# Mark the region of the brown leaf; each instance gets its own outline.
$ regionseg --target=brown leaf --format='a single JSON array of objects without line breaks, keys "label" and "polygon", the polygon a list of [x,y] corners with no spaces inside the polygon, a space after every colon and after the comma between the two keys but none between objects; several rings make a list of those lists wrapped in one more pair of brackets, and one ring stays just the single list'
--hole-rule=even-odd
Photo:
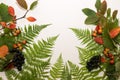
[{"label": "brown leaf", "polygon": [[16,0],[19,5],[23,8],[27,10],[28,6],[25,0]]},{"label": "brown leaf", "polygon": [[107,2],[104,0],[101,4],[100,13],[104,15],[107,9]]}]

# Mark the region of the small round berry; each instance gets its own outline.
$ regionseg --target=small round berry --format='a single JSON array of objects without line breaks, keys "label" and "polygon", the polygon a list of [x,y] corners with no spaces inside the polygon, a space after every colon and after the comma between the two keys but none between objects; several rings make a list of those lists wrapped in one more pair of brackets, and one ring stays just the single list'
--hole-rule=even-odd
[{"label": "small round berry", "polygon": [[19,50],[23,50],[23,47],[21,46],[20,45]]},{"label": "small round berry", "polygon": [[22,32],[19,30],[14,31],[18,34],[20,34]]},{"label": "small round berry", "polygon": [[20,47],[21,47],[22,44],[21,43],[17,43],[17,46]]},{"label": "small round berry", "polygon": [[110,60],[110,64],[114,64],[114,60]]},{"label": "small round berry", "polygon": [[92,36],[95,37],[98,35],[95,33],[93,33]]},{"label": "small round berry", "polygon": [[101,57],[101,62],[104,63],[106,62],[106,59],[103,57]]},{"label": "small round berry", "polygon": [[110,53],[108,54],[109,58],[113,57],[113,54]]},{"label": "small round berry", "polygon": [[18,47],[17,44],[13,44],[13,48],[17,48]]},{"label": "small round berry", "polygon": [[17,33],[13,33],[14,37],[15,36],[19,35]]},{"label": "small round berry", "polygon": [[102,29],[99,29],[98,32],[98,34],[102,34]]},{"label": "small round berry", "polygon": [[24,40],[23,39],[22,44],[26,44],[27,42],[28,41]]}]

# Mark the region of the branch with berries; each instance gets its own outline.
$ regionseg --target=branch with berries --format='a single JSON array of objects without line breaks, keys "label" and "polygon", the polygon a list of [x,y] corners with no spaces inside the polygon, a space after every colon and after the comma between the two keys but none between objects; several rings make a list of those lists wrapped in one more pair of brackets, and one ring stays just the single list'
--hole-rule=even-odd
[{"label": "branch with berries", "polygon": [[25,62],[25,58],[23,54],[23,50],[25,49],[25,45],[26,47],[28,43],[29,44],[26,39],[22,40],[23,41],[18,41],[17,38],[21,36],[19,35],[23,32],[17,27],[17,21],[21,19],[26,18],[29,22],[33,22],[37,20],[34,17],[30,16],[31,17],[26,17],[26,16],[29,11],[34,9],[38,2],[37,0],[35,1],[31,4],[29,9],[28,10],[28,6],[25,0],[16,0],[20,7],[26,10],[26,12],[22,17],[18,18],[16,18],[16,16],[15,12],[14,7],[6,5],[7,4],[1,3],[0,4],[0,71],[3,71],[8,70],[13,68],[17,68],[19,72],[20,71],[22,70],[22,66]]},{"label": "branch with berries", "polygon": [[118,80],[118,78],[120,74],[118,74],[120,71],[117,70],[118,66],[120,66],[119,61],[120,63],[120,48],[119,50],[120,46],[120,30],[119,21],[117,17],[118,10],[113,10],[115,11],[111,12],[111,8],[107,8],[107,4],[106,0],[102,1],[100,0],[96,0],[96,5],[95,3],[96,11],[92,10],[93,9],[86,8],[82,10],[87,17],[85,21],[85,24],[90,25],[94,25],[96,26],[94,30],[92,31],[92,35],[91,35],[93,39],[94,43],[95,42],[104,48],[102,53],[101,53],[98,55],[94,55],[91,59],[87,61],[86,65],[86,69],[87,68],[89,72],[93,71],[93,70],[98,68],[103,71],[106,76],[108,77],[108,80]]}]

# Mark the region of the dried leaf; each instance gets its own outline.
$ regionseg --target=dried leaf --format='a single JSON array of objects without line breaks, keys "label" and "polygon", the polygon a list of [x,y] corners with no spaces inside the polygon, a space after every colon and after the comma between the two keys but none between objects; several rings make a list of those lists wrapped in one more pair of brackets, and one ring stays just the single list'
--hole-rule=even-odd
[{"label": "dried leaf", "polygon": [[39,0],[35,1],[30,5],[30,10],[32,10],[37,6],[38,2],[38,1]]},{"label": "dried leaf", "polygon": [[114,11],[112,15],[113,20],[115,20],[118,12],[119,11],[115,10]]},{"label": "dried leaf", "polygon": [[107,2],[104,0],[101,4],[100,12],[103,16],[104,15],[107,9]]},{"label": "dried leaf", "polygon": [[8,11],[11,16],[15,16],[15,12],[13,7],[11,6],[9,6],[8,9]]},{"label": "dried leaf", "polygon": [[27,10],[28,6],[25,0],[16,0],[19,5],[23,8]]},{"label": "dried leaf", "polygon": [[27,17],[27,20],[31,22],[33,22],[37,20],[33,17]]}]

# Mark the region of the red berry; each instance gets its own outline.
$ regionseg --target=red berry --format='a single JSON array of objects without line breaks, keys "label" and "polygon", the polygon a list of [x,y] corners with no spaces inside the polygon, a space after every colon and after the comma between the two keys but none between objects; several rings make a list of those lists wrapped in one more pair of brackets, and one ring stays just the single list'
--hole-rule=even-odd
[{"label": "red berry", "polygon": [[110,64],[114,64],[114,60],[110,60]]}]

